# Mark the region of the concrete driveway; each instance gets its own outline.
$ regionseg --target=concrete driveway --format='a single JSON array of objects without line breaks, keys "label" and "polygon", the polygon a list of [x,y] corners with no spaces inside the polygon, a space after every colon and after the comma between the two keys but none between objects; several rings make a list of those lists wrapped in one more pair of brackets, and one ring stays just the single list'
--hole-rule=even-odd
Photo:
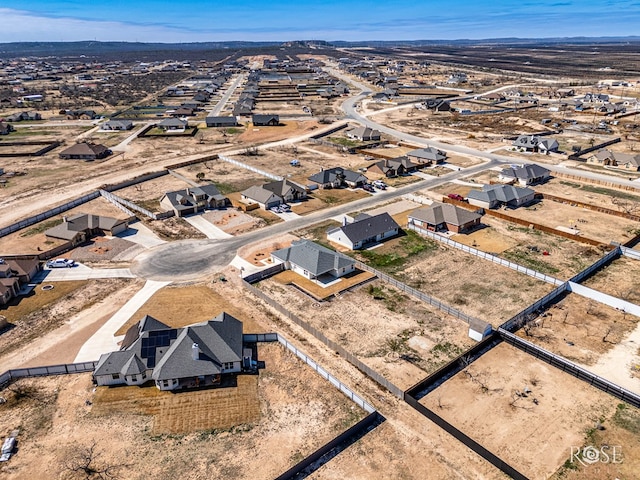
[{"label": "concrete driveway", "polygon": [[200,215],[197,214],[184,217],[182,217],[185,221],[191,225],[210,239],[225,239],[233,236],[229,234],[217,227]]},{"label": "concrete driveway", "polygon": [[102,354],[114,351],[119,350],[117,343],[121,339],[114,337],[115,332],[132,317],[132,315],[144,305],[150,297],[154,295],[158,290],[172,282],[165,282],[148,280],[141,289],[93,335],[81,348],[76,357],[74,362],[82,362],[97,361]]},{"label": "concrete driveway", "polygon": [[135,276],[128,268],[122,269],[91,268],[82,264],[78,264],[70,268],[57,268],[51,269],[45,266],[36,278],[39,283],[46,282],[81,280],[112,278],[135,278]]},{"label": "concrete driveway", "polygon": [[151,248],[166,243],[166,241],[160,238],[151,230],[141,222],[136,222],[128,227],[125,231],[117,235],[116,236],[140,245],[146,248]]}]

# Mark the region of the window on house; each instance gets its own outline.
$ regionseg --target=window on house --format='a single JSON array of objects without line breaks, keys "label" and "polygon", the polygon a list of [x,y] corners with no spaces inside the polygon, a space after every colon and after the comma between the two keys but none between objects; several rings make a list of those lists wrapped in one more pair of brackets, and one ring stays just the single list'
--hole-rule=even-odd
[{"label": "window on house", "polygon": [[163,380],[163,386],[167,387],[169,385],[168,380]]},{"label": "window on house", "polygon": [[120,375],[116,373],[114,374],[112,374],[112,378],[115,380],[120,379]]},{"label": "window on house", "polygon": [[136,382],[137,381],[137,377],[136,375],[132,375],[132,377],[131,377],[133,382]]}]

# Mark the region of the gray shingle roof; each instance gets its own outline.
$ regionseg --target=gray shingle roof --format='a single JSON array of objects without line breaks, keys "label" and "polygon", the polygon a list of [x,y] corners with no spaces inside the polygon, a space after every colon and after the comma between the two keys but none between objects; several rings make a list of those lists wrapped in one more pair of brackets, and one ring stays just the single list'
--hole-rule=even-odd
[{"label": "gray shingle roof", "polygon": [[[391,216],[387,212],[373,216],[356,217],[356,221],[338,228],[342,231],[352,243],[355,243],[399,228],[399,226]],[[335,231],[335,229],[328,232],[329,233]]]},{"label": "gray shingle roof", "polygon": [[326,248],[308,240],[299,240],[292,243],[291,247],[278,250],[272,253],[274,257],[286,262],[287,261],[309,272],[315,276],[321,275],[335,269],[336,270],[347,267],[355,263],[354,260],[344,255]]},{"label": "gray shingle roof", "polygon": [[415,150],[413,150],[407,153],[407,156],[414,157],[431,161],[437,162],[442,161],[446,159],[446,154],[442,151],[434,147],[429,147]]},{"label": "gray shingle roof", "polygon": [[105,230],[110,230],[119,224],[126,221],[109,217],[89,214],[78,214],[73,216],[68,217],[67,221],[53,227],[45,231],[46,236],[68,240],[75,238],[78,233],[96,229]]},{"label": "gray shingle roof", "polygon": [[483,185],[482,190],[471,190],[467,196],[467,198],[483,201],[491,203],[497,201],[507,203],[520,200],[534,195],[536,193],[532,189],[524,187],[517,187],[510,185]]},{"label": "gray shingle roof", "polygon": [[520,180],[529,180],[544,177],[550,175],[550,170],[536,164],[525,164],[521,166],[507,168],[501,171],[501,175],[507,178],[514,178]]},{"label": "gray shingle roof", "polygon": [[481,218],[481,215],[456,206],[451,204],[443,204],[435,203],[428,207],[422,207],[412,212],[409,217],[423,221],[431,225],[439,225],[443,223],[459,226],[469,223]]}]

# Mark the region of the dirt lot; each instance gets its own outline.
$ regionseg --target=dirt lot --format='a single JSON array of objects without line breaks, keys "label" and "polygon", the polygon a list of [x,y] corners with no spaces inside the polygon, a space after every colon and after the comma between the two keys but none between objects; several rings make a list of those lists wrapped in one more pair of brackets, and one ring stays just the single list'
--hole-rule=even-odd
[{"label": "dirt lot", "polygon": [[235,209],[226,209],[224,210],[214,210],[206,212],[202,215],[203,217],[222,230],[232,235],[238,235],[261,227],[265,225],[265,223],[256,217]]},{"label": "dirt lot", "polygon": [[126,200],[128,200],[153,212],[161,211],[159,201],[165,192],[170,191],[188,188],[190,185],[183,181],[169,174],[116,191],[115,190],[114,194]]},{"label": "dirt lot", "polygon": [[569,205],[548,200],[543,200],[529,207],[524,207],[507,211],[508,215],[554,228],[562,227],[567,228],[577,228],[582,236],[607,244],[612,241],[623,242],[631,237],[628,232],[630,228],[636,227],[637,223],[623,218],[580,208]]},{"label": "dirt lot", "polygon": [[590,288],[609,294],[636,304],[640,304],[640,292],[637,287],[635,279],[640,278],[640,261],[625,256],[621,256],[605,268],[597,272],[594,276],[590,277],[585,281],[581,283]]},{"label": "dirt lot", "polygon": [[285,120],[280,126],[254,127],[250,127],[243,133],[237,137],[238,142],[249,145],[282,140],[294,136],[302,135],[317,129],[320,125],[314,120],[304,121],[300,122]]},{"label": "dirt lot", "polygon": [[524,328],[518,331],[518,335],[568,359],[586,365],[593,365],[598,361],[599,357],[619,344],[638,324],[638,318],[633,315],[624,313],[613,308],[575,294],[570,294],[546,311],[547,315],[530,324],[530,328]]},{"label": "dirt lot", "polygon": [[[68,477],[65,467],[79,449],[96,443],[97,465],[122,465],[118,474],[128,478],[224,478],[273,478],[351,425],[363,416],[363,412],[332,386],[280,346],[281,345],[259,345],[259,356],[267,364],[258,377],[245,377],[238,382],[243,386],[237,394],[245,397],[240,404],[223,389],[181,394],[154,394],[164,402],[154,402],[154,412],[148,411],[144,401],[105,399],[101,389],[94,393],[89,374],[22,381],[10,388],[31,393],[17,400],[11,392],[7,393],[8,402],[0,407],[0,432],[5,433],[21,425],[20,450],[0,471],[6,479]],[[130,389],[112,389],[108,394],[121,395]],[[215,408],[211,408],[212,394],[218,399]],[[158,435],[163,431],[184,432],[170,435]],[[93,405],[85,406],[85,400],[91,400]],[[258,401],[253,395],[257,389]],[[136,387],[133,391],[144,391]]]},{"label": "dirt lot", "polygon": [[474,343],[467,335],[468,328],[466,324],[418,302],[377,279],[328,301],[316,302],[292,286],[283,284],[276,276],[257,284],[270,296],[342,346],[401,388],[408,388]]},{"label": "dirt lot", "polygon": [[[611,418],[619,402],[614,398],[504,343],[484,355],[471,365],[425,397],[421,402],[505,460],[530,478],[546,478],[560,468],[570,455],[571,447],[580,447],[584,444],[586,433],[592,429],[598,420]],[[630,464],[623,468],[632,468],[638,461],[636,449],[635,454],[630,451]],[[525,387],[532,391],[525,397],[518,397],[515,392],[522,392]],[[628,447],[634,447],[638,443],[636,438]],[[527,446],[536,445],[533,450]]]}]

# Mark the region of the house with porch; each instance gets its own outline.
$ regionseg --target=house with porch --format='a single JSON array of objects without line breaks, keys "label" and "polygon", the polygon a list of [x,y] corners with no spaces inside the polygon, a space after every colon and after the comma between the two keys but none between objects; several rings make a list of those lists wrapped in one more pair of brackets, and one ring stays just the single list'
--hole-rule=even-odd
[{"label": "house with porch", "polygon": [[252,122],[254,126],[276,126],[280,125],[279,115],[273,114],[254,114],[252,117]]},{"label": "house with porch", "polygon": [[351,223],[347,222],[345,217],[344,224],[340,227],[334,228],[327,231],[327,239],[332,242],[353,250],[360,249],[372,244],[378,243],[388,238],[398,235],[400,226],[397,223],[387,212],[381,214],[372,216],[367,214],[361,214],[355,217]]},{"label": "house with porch", "polygon": [[336,279],[355,271],[355,260],[340,253],[334,251],[308,240],[298,240],[293,242],[291,246],[283,249],[277,250],[271,253],[271,259],[274,264],[284,264],[284,268],[292,271],[310,280],[314,280],[322,278],[329,279]]},{"label": "house with porch", "polygon": [[168,133],[184,133],[189,126],[188,121],[178,118],[166,118],[156,126]]},{"label": "house with porch", "polygon": [[12,298],[17,297],[20,293],[22,286],[32,281],[35,276],[41,269],[41,264],[36,255],[30,258],[21,258],[11,259],[0,258],[0,306],[8,303]]},{"label": "house with porch", "polygon": [[327,169],[323,169],[309,177],[309,180],[317,184],[322,188],[340,188],[346,186],[352,188],[356,188],[368,182],[368,178],[364,175],[360,173],[338,167]]},{"label": "house with porch", "polygon": [[152,380],[159,390],[173,390],[215,385],[220,384],[223,377],[238,374],[245,368],[251,368],[252,350],[244,347],[242,322],[229,314],[224,312],[211,320],[181,328],[172,328],[148,315],[131,327],[126,333],[119,351],[111,352],[101,356],[93,373],[94,382],[100,386],[131,385],[142,385]]},{"label": "house with porch", "polygon": [[603,166],[608,166],[620,169],[634,171],[640,171],[640,154],[632,154],[616,152],[604,149],[601,149],[587,159],[587,163]]},{"label": "house with porch", "polygon": [[434,231],[450,231],[456,233],[465,233],[480,225],[481,215],[477,213],[449,204],[434,203],[433,205],[416,209],[408,215],[408,228],[419,231],[419,229]]},{"label": "house with porch", "polygon": [[411,161],[417,164],[427,165],[443,163],[447,157],[446,153],[434,147],[428,147],[410,151],[406,155]]},{"label": "house with porch", "polygon": [[346,134],[349,138],[367,142],[370,141],[380,141],[381,135],[379,131],[375,129],[368,127],[362,126],[348,131],[347,130]]},{"label": "house with porch", "polygon": [[302,186],[289,180],[286,179],[267,183],[262,185],[252,186],[241,193],[241,202],[248,204],[252,204],[256,203],[265,210],[284,203],[299,201],[305,199],[307,195],[306,189]]},{"label": "house with porch", "polygon": [[218,189],[214,184],[209,184],[196,187],[191,187],[182,190],[166,192],[160,199],[160,206],[165,211],[173,211],[177,217],[181,217],[185,215],[193,214],[206,209],[223,208],[230,204],[229,199],[222,195]]},{"label": "house with porch", "polygon": [[77,245],[86,241],[90,238],[96,235],[109,235],[113,236],[124,231],[128,228],[128,219],[119,219],[97,215],[80,213],[69,217],[63,216],[63,222],[45,231],[44,233],[46,237],[70,241],[73,245]]},{"label": "house with porch", "polygon": [[483,185],[481,190],[472,190],[468,193],[467,198],[469,204],[483,208],[491,209],[503,206],[515,208],[532,203],[535,198],[535,190],[525,187],[517,187],[512,185],[496,184],[494,185]]},{"label": "house with porch", "polygon": [[92,161],[105,158],[112,154],[112,151],[102,144],[97,144],[85,142],[78,143],[60,152],[58,156],[62,159],[78,159],[88,161]]},{"label": "house with porch", "polygon": [[535,135],[519,135],[512,144],[515,148],[534,153],[538,152],[547,154],[551,152],[557,152],[559,147],[558,142],[552,138],[547,138]]},{"label": "house with porch", "polygon": [[527,186],[545,182],[546,180],[550,178],[550,170],[539,165],[535,164],[525,164],[521,165],[513,165],[508,168],[502,169],[497,179],[501,182],[511,184],[517,183],[521,186]]},{"label": "house with porch", "polygon": [[109,120],[101,125],[101,130],[108,131],[124,131],[131,130],[134,126],[132,120]]},{"label": "house with porch", "polygon": [[414,172],[424,165],[422,164],[417,164],[412,161],[406,156],[402,156],[391,159],[383,159],[371,165],[367,168],[367,172],[370,172],[382,175],[390,178]]},{"label": "house with porch", "polygon": [[228,127],[226,128],[238,126],[238,122],[236,116],[207,116],[205,119],[207,127],[211,128],[216,127]]}]

